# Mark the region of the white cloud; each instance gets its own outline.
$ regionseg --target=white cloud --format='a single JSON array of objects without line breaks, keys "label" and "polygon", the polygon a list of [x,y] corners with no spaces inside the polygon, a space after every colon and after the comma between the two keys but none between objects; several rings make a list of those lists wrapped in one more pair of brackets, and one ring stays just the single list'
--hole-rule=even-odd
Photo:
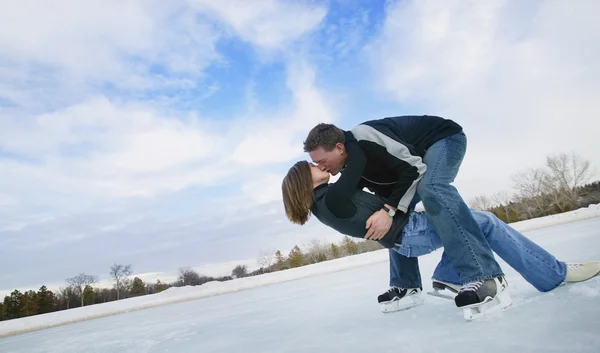
[{"label": "white cloud", "polygon": [[277,201],[281,199],[281,189],[282,175],[271,173],[266,173],[257,176],[252,180],[242,185],[242,191],[247,195],[252,198],[253,201],[259,204],[267,203],[273,201]]},{"label": "white cloud", "polygon": [[572,5],[561,2],[475,1],[440,1],[396,2],[390,4],[381,34],[365,50],[371,59],[376,78],[376,88],[408,106],[419,106],[425,109],[406,114],[438,114],[455,120],[465,127],[469,142],[468,152],[459,179],[466,189],[475,184],[482,185],[473,193],[486,193],[490,190],[507,188],[509,175],[529,166],[543,164],[545,156],[553,152],[575,150],[598,165],[596,132],[600,126],[595,118],[597,99],[600,95],[600,68],[597,58],[600,53],[600,26],[591,14],[600,12],[600,3],[593,1],[582,1]]},{"label": "white cloud", "polygon": [[[188,0],[194,6],[217,16],[224,22],[231,26],[238,36],[260,48],[267,49],[282,49],[319,25],[327,13],[327,9],[322,6],[318,6],[304,2],[286,0],[282,1],[268,0],[260,1],[226,0],[217,1],[209,0]],[[293,13],[293,20],[289,19]]]},{"label": "white cloud", "polygon": [[[190,186],[207,185],[228,181],[221,178],[243,175],[254,177],[252,169],[305,157],[301,144],[308,130],[318,122],[336,120],[330,100],[314,85],[314,71],[308,64],[293,63],[288,72],[288,86],[292,94],[292,105],[279,108],[282,115],[264,115],[259,119],[254,116],[230,122],[229,131],[224,134],[209,122],[196,116],[167,116],[157,107],[132,103],[119,103],[100,97],[54,112],[28,118],[2,119],[0,123],[0,148],[24,158],[32,158],[36,163],[26,163],[10,159],[0,159],[0,164],[6,172],[4,187],[9,196],[26,204],[51,203],[58,209],[69,204],[75,207],[117,197],[146,196],[152,197],[160,194],[178,191]],[[253,191],[262,184],[251,181],[242,190],[255,201],[262,202],[273,200],[274,191]]]},{"label": "white cloud", "polygon": [[[10,2],[0,16],[0,71],[7,79],[0,83],[0,99],[16,104],[19,109],[0,111],[0,148],[18,156],[32,159],[34,163],[24,163],[9,159],[0,159],[7,176],[4,187],[11,189],[11,199],[22,199],[26,194],[30,203],[67,194],[70,203],[72,195],[87,195],[98,199],[127,196],[148,196],[180,190],[192,185],[204,185],[216,182],[221,178],[260,164],[283,161],[301,154],[300,138],[297,134],[310,123],[305,114],[315,112],[326,121],[331,115],[313,83],[314,73],[307,67],[291,70],[289,77],[296,81],[289,85],[295,100],[293,107],[281,106],[277,114],[254,111],[253,116],[233,122],[228,134],[214,133],[201,117],[166,114],[167,109],[160,103],[136,102],[134,97],[124,97],[122,101],[110,100],[98,91],[98,84],[105,82],[118,87],[143,90],[170,86],[195,87],[199,73],[213,60],[220,60],[213,45],[223,34],[211,18],[202,15],[215,15],[242,38],[261,48],[282,48],[319,25],[326,12],[325,7],[281,1],[268,1],[250,5],[245,2],[206,2],[202,1],[160,2],[133,1],[125,3],[111,0],[86,2],[85,6],[76,1],[36,4],[30,1]],[[150,71],[152,65],[162,65],[169,75],[163,77]],[[212,83],[203,96],[210,96],[219,86]],[[285,14],[295,13],[297,21],[287,21]],[[263,152],[271,148],[275,155],[268,156]],[[230,163],[245,165],[238,168]],[[28,185],[37,185],[28,191]]]},{"label": "white cloud", "polygon": [[[152,196],[158,193],[179,190],[191,185],[213,182],[227,172],[214,163],[208,167],[197,162],[217,159],[224,142],[223,137],[211,132],[209,124],[201,122],[197,117],[177,117],[165,116],[155,109],[132,104],[118,104],[101,98],[82,103],[63,110],[19,121],[1,120],[1,148],[26,158],[31,158],[38,161],[32,164],[0,159],[5,175],[13,183],[6,190],[23,190],[29,185],[41,185],[49,190],[59,190],[70,195],[117,196],[146,195]],[[23,195],[12,195],[22,199]]]},{"label": "white cloud", "polygon": [[[39,262],[0,277],[7,287],[33,283],[53,283],[77,272],[104,273],[113,261],[130,261],[142,272],[159,272],[202,262],[230,261],[266,244],[287,244],[295,239],[279,236],[288,224],[281,224],[278,171],[265,168],[303,156],[301,141],[315,122],[335,120],[332,101],[316,86],[313,64],[304,60],[305,54],[291,45],[319,26],[327,11],[323,6],[286,1],[243,2],[145,1],[89,1],[84,4],[70,0],[59,2],[8,1],[0,14],[0,211],[1,249],[8,249],[1,257],[6,265],[25,257],[54,264],[38,270]],[[225,122],[209,119],[195,103],[207,98],[231,82],[221,81],[205,68],[214,63],[220,69],[237,63],[237,57],[221,57],[215,43],[231,33],[254,46],[260,54],[273,53],[285,64],[290,101],[264,108],[257,100],[247,111]],[[218,197],[222,189],[228,196]],[[288,21],[291,12],[296,21]]]},{"label": "white cloud", "polygon": [[241,128],[245,136],[235,150],[232,159],[239,163],[253,165],[263,165],[292,160],[294,158],[305,159],[302,143],[310,129],[315,125],[321,122],[333,122],[337,119],[334,101],[330,98],[315,85],[315,71],[308,63],[301,61],[289,62],[287,78],[287,87],[292,93],[292,107],[285,106],[274,115],[266,119],[254,115],[245,122]]},{"label": "white cloud", "polygon": [[144,1],[88,1],[84,3],[76,0],[41,2],[25,0],[21,1],[10,1],[4,5],[0,18],[0,57],[21,71],[32,75],[32,65],[40,65],[40,71],[57,70],[62,81],[75,84],[87,81],[108,81],[114,84],[139,87],[147,85],[148,63],[162,64],[170,72],[199,72],[211,60],[215,58],[214,42],[218,36],[208,24],[197,21],[192,12],[179,12],[182,2]]}]

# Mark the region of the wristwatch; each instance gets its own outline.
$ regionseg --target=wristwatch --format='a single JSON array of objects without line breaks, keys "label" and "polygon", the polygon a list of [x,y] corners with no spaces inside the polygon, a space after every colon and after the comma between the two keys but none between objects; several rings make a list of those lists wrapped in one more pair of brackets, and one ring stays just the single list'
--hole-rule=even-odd
[{"label": "wristwatch", "polygon": [[384,205],[383,208],[386,211],[390,217],[394,217],[396,213],[396,211],[392,209],[390,209]]}]

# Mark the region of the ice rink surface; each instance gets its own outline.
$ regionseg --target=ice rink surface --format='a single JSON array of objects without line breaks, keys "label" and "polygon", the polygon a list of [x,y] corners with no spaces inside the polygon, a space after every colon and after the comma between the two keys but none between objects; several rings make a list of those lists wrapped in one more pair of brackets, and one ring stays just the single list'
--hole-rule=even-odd
[{"label": "ice rink surface", "polygon": [[[501,260],[500,262],[507,275],[513,306],[499,316],[477,322],[466,322],[452,301],[426,295],[426,304],[406,311],[386,314],[380,312],[376,299],[388,286],[388,263],[383,261],[341,271],[190,301],[94,319],[23,334],[0,338],[0,353],[54,353],[197,352],[279,352],[341,352],[345,353],[362,352],[490,353],[503,352],[600,352],[600,276],[588,282],[565,286],[549,293],[539,293]],[[566,262],[584,261],[600,261],[600,217],[524,232],[529,237]],[[431,288],[430,276],[440,256],[439,251],[420,259],[421,271],[425,291]]]}]

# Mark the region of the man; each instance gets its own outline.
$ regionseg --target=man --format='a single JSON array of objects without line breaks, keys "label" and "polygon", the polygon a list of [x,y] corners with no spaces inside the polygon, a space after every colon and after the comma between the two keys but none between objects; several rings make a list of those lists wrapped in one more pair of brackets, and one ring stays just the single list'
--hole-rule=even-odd
[{"label": "man", "polygon": [[344,131],[331,124],[319,124],[310,131],[304,143],[304,150],[321,169],[335,175],[344,170],[338,181],[347,184],[348,190],[365,188],[386,198],[386,206],[367,219],[367,239],[380,240],[388,231],[396,212],[408,212],[415,195],[419,196],[444,246],[445,253],[463,282],[454,300],[457,307],[477,306],[505,290],[507,285],[503,273],[470,210],[452,183],[457,174],[466,150],[466,137],[461,126],[454,121],[435,116],[397,116],[363,122],[349,131]]}]

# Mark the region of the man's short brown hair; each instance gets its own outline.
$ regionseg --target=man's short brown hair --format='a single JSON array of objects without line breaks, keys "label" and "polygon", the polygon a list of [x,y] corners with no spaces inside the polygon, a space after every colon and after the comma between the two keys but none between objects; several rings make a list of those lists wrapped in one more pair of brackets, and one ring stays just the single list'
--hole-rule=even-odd
[{"label": "man's short brown hair", "polygon": [[320,123],[311,129],[304,143],[304,152],[312,152],[320,146],[326,151],[332,151],[337,143],[344,143],[345,139],[344,132],[333,124]]}]

